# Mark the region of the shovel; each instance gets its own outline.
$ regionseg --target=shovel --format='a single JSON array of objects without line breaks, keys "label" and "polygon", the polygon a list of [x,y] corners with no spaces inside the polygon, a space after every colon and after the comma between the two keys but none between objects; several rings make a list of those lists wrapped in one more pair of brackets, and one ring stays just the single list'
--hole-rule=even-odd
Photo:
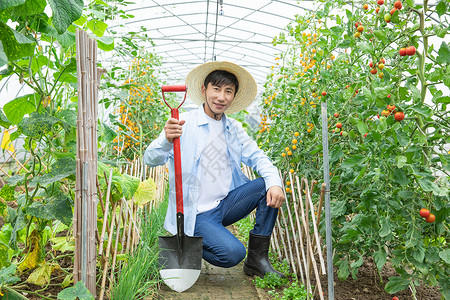
[{"label": "shovel", "polygon": [[[173,139],[175,176],[176,198],[176,204],[177,212],[176,216],[177,226],[177,235],[171,236],[159,237],[159,244],[160,250],[159,259],[159,263],[161,267],[160,274],[165,284],[175,291],[182,292],[188,289],[195,283],[199,276],[201,270],[202,252],[203,248],[202,237],[192,237],[185,235],[184,230],[183,196],[182,187],[182,178],[181,161],[180,142],[180,138]],[[166,104],[171,110],[171,117],[179,120],[179,114],[178,108],[183,104],[186,98],[186,85],[175,85],[173,86],[162,86],[162,91],[163,99]],[[172,108],[166,100],[164,96],[164,92],[185,92],[184,99],[177,108]]]}]

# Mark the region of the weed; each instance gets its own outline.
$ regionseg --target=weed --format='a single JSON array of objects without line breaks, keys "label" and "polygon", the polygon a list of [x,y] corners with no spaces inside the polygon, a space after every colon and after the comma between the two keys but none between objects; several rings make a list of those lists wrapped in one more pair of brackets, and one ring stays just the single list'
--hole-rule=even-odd
[{"label": "weed", "polygon": [[141,216],[141,241],[136,249],[128,258],[128,263],[123,269],[119,271],[117,282],[112,284],[111,297],[112,300],[125,299],[149,299],[156,295],[157,285],[159,282],[159,266],[158,259],[159,255],[158,236],[163,235],[163,225],[165,212],[167,208],[167,196],[165,201],[160,204],[149,213]]}]

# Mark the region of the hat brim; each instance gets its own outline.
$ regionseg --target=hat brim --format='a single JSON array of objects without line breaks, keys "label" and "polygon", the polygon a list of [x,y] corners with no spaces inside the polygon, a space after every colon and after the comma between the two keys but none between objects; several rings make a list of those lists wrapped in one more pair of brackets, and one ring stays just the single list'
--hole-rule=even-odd
[{"label": "hat brim", "polygon": [[229,114],[235,113],[245,109],[254,101],[257,93],[257,85],[252,75],[243,68],[236,64],[224,61],[219,62],[215,61],[202,64],[190,71],[186,78],[187,94],[190,100],[199,105],[202,105],[205,101],[201,88],[204,83],[205,78],[212,72],[216,70],[222,70],[227,71],[235,75],[239,83],[239,88],[232,103],[225,112]]}]

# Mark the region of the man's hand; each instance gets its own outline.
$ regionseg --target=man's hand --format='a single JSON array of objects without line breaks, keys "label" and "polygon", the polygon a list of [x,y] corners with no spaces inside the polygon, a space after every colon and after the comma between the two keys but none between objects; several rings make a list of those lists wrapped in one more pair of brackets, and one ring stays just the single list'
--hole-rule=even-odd
[{"label": "man's hand", "polygon": [[275,208],[280,208],[283,204],[285,200],[285,197],[282,188],[278,186],[271,186],[267,192],[266,198],[267,202],[267,206],[269,206]]},{"label": "man's hand", "polygon": [[174,118],[171,118],[167,120],[167,121],[164,128],[165,132],[166,139],[171,143],[172,143],[174,138],[177,138],[181,136],[182,132],[182,126],[185,122],[185,120],[178,120]]}]

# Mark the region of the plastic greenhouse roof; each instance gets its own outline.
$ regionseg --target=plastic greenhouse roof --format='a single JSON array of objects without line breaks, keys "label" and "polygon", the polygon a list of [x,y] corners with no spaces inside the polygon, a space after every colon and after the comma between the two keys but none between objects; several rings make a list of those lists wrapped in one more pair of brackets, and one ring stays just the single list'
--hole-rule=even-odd
[{"label": "plastic greenhouse roof", "polygon": [[[275,48],[272,44],[273,38],[281,33],[289,22],[295,19],[295,14],[303,14],[313,6],[313,1],[303,1],[299,3],[295,0],[282,1],[278,0],[262,1],[251,0],[247,1],[227,0],[209,1],[211,0],[189,1],[137,0],[135,4],[128,4],[123,11],[136,17],[126,20],[116,20],[108,28],[117,32],[117,37],[128,32],[145,32],[154,43],[153,51],[163,59],[161,70],[167,73],[161,79],[170,84],[182,84],[189,71],[196,66],[205,62],[216,60],[220,61],[224,60],[236,63],[247,69],[254,76],[260,92],[276,56],[283,49],[281,45]],[[117,63],[117,58],[111,57],[112,62]]]}]

